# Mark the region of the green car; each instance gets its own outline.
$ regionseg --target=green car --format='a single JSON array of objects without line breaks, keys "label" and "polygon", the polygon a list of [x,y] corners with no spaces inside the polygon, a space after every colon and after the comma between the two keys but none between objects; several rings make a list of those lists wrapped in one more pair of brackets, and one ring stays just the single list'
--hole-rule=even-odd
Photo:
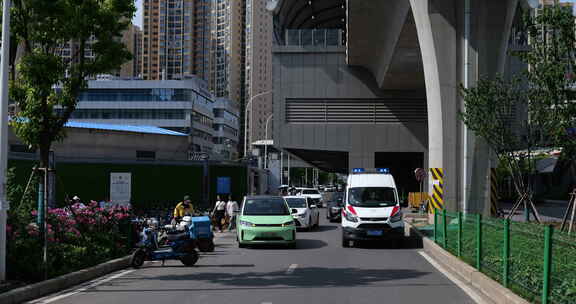
[{"label": "green car", "polygon": [[291,210],[285,200],[279,196],[247,196],[244,199],[237,221],[237,236],[238,244],[240,248],[253,244],[283,244],[291,248],[295,248],[296,244],[296,229]]}]

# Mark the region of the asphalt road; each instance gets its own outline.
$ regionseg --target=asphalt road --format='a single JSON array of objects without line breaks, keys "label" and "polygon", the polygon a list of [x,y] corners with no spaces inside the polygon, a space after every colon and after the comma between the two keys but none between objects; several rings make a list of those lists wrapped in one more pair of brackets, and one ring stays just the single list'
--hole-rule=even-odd
[{"label": "asphalt road", "polygon": [[216,251],[202,256],[195,267],[184,267],[178,262],[167,262],[165,266],[155,263],[138,270],[130,270],[117,273],[118,277],[93,287],[85,288],[79,292],[57,298],[53,295],[43,299],[42,303],[70,304],[75,303],[101,304],[120,303],[150,303],[249,304],[351,303],[355,304],[370,303],[424,303],[428,304],[441,303],[475,303],[461,289],[439,272],[418,253],[420,249],[410,248],[393,249],[385,246],[364,248],[342,248],[340,227],[336,224],[327,223],[325,217],[321,214],[321,227],[315,231],[298,233],[298,249],[266,248],[239,249],[232,234],[224,234],[218,239]]}]

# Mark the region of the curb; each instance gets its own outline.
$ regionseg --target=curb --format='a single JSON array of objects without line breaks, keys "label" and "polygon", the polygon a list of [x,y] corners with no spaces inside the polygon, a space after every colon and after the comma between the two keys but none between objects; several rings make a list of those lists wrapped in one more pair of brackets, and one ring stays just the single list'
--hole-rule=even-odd
[{"label": "curb", "polygon": [[5,304],[15,304],[43,297],[43,296],[54,293],[102,276],[115,271],[128,267],[131,255],[125,257],[116,259],[88,268],[67,274],[51,279],[19,288],[0,294],[0,303]]},{"label": "curb", "polygon": [[410,228],[410,232],[421,236],[424,250],[427,254],[453,274],[459,277],[469,286],[478,291],[483,298],[487,299],[490,303],[503,304],[529,304],[529,302],[503,286],[499,283],[490,278],[473,267],[464,262],[441,247],[428,238],[421,235],[418,230],[412,227],[411,223],[405,222]]}]

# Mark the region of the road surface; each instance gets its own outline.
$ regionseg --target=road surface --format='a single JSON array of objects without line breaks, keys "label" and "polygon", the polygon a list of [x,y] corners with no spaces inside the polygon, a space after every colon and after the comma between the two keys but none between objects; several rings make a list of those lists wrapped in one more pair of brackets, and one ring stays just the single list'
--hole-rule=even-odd
[{"label": "road surface", "polygon": [[321,214],[321,227],[314,232],[298,232],[298,249],[264,248],[239,249],[232,234],[222,234],[217,240],[218,245],[214,253],[204,254],[195,267],[184,267],[178,262],[167,262],[164,268],[157,262],[137,270],[124,270],[107,277],[101,282],[63,293],[49,296],[34,303],[70,304],[74,303],[97,304],[123,303],[152,304],[181,304],[185,303],[212,304],[250,304],[351,303],[356,304],[393,303],[460,304],[476,303],[457,286],[424,259],[418,252],[422,249],[408,248],[397,249],[384,247],[356,248],[342,248],[340,227],[336,224],[327,223],[325,217]]}]

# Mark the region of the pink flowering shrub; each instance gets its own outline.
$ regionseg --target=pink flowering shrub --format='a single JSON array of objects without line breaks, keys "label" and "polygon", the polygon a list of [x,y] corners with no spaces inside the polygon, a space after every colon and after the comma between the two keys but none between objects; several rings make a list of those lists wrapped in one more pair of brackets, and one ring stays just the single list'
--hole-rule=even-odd
[{"label": "pink flowering shrub", "polygon": [[[130,221],[131,211],[124,207],[117,207],[105,209],[99,207],[95,201],[85,206],[79,205],[74,205],[64,208],[49,209],[47,213],[47,228],[49,268],[49,275],[52,277],[95,265],[110,259],[119,257],[128,253],[131,247],[130,228]],[[8,275],[13,279],[28,281],[35,281],[41,278],[40,266],[42,247],[40,235],[41,229],[36,223],[37,210],[32,210],[27,213],[13,213],[9,218],[8,241]]]}]

